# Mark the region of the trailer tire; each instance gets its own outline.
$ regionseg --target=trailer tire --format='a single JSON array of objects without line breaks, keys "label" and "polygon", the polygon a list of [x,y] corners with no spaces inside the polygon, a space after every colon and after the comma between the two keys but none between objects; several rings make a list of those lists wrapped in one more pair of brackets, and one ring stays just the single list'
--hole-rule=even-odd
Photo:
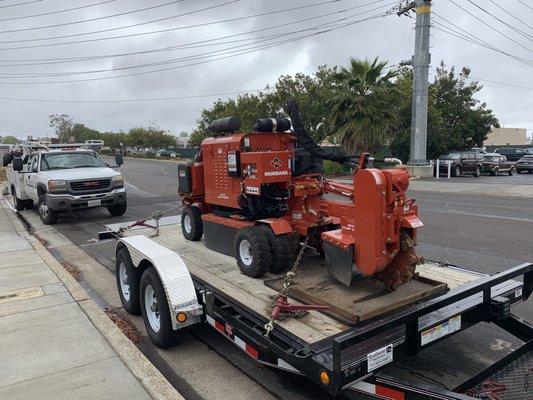
[{"label": "trailer tire", "polygon": [[168,302],[165,291],[157,272],[154,267],[149,267],[142,275],[140,283],[140,299],[142,315],[146,329],[151,340],[158,348],[168,348],[173,344],[176,334],[172,326],[170,311]]},{"label": "trailer tire", "polygon": [[34,204],[33,200],[29,199],[30,200],[26,200],[24,205],[25,209],[30,210],[32,210],[34,206]]},{"label": "trailer tire", "polygon": [[181,227],[183,236],[188,240],[193,241],[198,241],[202,238],[203,234],[203,222],[201,217],[201,213],[198,207],[192,206],[188,206],[183,209],[181,216]]},{"label": "trailer tire", "polygon": [[37,207],[37,212],[43,224],[48,225],[56,224],[58,215],[57,211],[52,210],[47,207],[46,203],[46,199],[44,194],[39,195],[39,201]]},{"label": "trailer tire", "polygon": [[290,267],[294,264],[296,252],[293,238],[291,234],[287,234],[277,235],[268,224],[261,227],[267,236],[272,250],[272,263],[270,267],[270,272],[275,273],[280,273]]},{"label": "trailer tire", "polygon": [[140,285],[140,280],[139,271],[134,266],[131,260],[130,254],[126,248],[122,248],[117,252],[115,266],[115,273],[118,292],[122,304],[125,310],[130,314],[137,315],[141,314],[140,297],[140,293],[139,289]]},{"label": "trailer tire", "polygon": [[264,234],[264,230],[259,226],[251,226],[238,231],[235,237],[235,254],[239,268],[243,274],[255,278],[260,277],[268,272],[273,262],[272,251],[268,237]]}]

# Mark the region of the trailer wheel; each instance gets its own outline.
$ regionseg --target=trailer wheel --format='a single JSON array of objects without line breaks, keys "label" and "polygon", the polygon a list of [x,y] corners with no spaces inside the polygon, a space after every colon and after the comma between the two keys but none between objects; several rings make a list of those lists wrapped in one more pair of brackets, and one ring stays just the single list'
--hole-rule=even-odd
[{"label": "trailer wheel", "polygon": [[125,310],[130,314],[137,315],[141,313],[139,294],[139,289],[140,283],[139,274],[132,263],[131,258],[127,249],[123,248],[117,252],[115,266],[115,273],[118,292],[122,304]]},{"label": "trailer wheel", "polygon": [[25,209],[30,210],[32,210],[34,206],[34,204],[33,200],[29,199],[30,200],[26,200],[24,205]]},{"label": "trailer wheel", "polygon": [[142,275],[140,283],[140,298],[142,314],[145,326],[152,342],[159,348],[167,348],[173,344],[175,333],[172,327],[170,312],[168,303],[165,291],[157,272],[153,267],[149,267]]},{"label": "trailer wheel", "polygon": [[269,271],[273,273],[278,273],[282,272],[293,265],[296,256],[294,241],[291,234],[278,235],[273,231],[271,227],[267,225],[260,226],[267,236],[272,250],[272,256],[273,260]]},{"label": "trailer wheel", "polygon": [[269,240],[261,226],[252,226],[239,230],[235,237],[235,253],[238,265],[242,273],[248,276],[255,278],[262,276],[269,270],[273,262],[272,253],[272,249],[270,245]]},{"label": "trailer wheel", "polygon": [[187,240],[194,241],[199,241],[203,234],[203,224],[200,211],[198,207],[192,206],[188,206],[183,209],[181,216],[181,226],[183,235]]},{"label": "trailer wheel", "polygon": [[14,189],[12,189],[12,195],[15,208],[18,211],[23,211],[25,207],[25,201],[18,198]]},{"label": "trailer wheel", "polygon": [[37,211],[40,218],[44,225],[51,225],[57,222],[58,215],[57,211],[51,210],[46,204],[46,200],[44,195],[39,195],[39,201],[37,207]]}]

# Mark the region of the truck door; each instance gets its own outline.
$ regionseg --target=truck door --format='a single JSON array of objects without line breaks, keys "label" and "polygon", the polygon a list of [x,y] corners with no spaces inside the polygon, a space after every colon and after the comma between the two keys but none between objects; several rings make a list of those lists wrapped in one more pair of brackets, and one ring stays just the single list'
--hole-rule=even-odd
[{"label": "truck door", "polygon": [[29,166],[28,173],[25,174],[24,179],[25,187],[27,196],[32,199],[36,201],[38,199],[37,192],[37,181],[38,165],[39,155],[35,153],[30,159],[28,163]]}]

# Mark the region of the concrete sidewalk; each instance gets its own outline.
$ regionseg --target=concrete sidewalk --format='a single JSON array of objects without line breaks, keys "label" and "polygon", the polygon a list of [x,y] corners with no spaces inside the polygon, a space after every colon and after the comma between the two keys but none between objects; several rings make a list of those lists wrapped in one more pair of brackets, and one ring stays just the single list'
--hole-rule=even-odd
[{"label": "concrete sidewalk", "polygon": [[[75,281],[68,283],[68,279],[58,276],[67,271],[52,266],[51,257],[36,239],[28,235],[14,213],[8,207],[4,199],[0,195],[0,399],[110,399],[124,399],[181,398],[177,392],[172,393],[165,387],[166,395],[154,395],[154,391],[147,390],[146,383],[129,369],[115,350],[116,346],[97,329],[94,315],[103,314],[100,310],[93,311],[92,318],[87,310],[95,305]],[[102,321],[103,325],[111,323],[111,330],[116,327],[109,321]],[[129,343],[128,339],[123,336],[126,348]]]}]

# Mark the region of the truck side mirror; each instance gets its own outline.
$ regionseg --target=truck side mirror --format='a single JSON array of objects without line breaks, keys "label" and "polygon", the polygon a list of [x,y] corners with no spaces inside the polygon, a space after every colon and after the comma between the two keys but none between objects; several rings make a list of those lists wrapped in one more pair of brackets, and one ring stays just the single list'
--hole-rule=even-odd
[{"label": "truck side mirror", "polygon": [[124,155],[120,153],[116,153],[115,156],[115,163],[118,167],[119,166],[123,165],[124,161],[123,156]]},{"label": "truck side mirror", "polygon": [[23,159],[20,157],[14,157],[13,160],[13,170],[19,172],[23,170]]}]

